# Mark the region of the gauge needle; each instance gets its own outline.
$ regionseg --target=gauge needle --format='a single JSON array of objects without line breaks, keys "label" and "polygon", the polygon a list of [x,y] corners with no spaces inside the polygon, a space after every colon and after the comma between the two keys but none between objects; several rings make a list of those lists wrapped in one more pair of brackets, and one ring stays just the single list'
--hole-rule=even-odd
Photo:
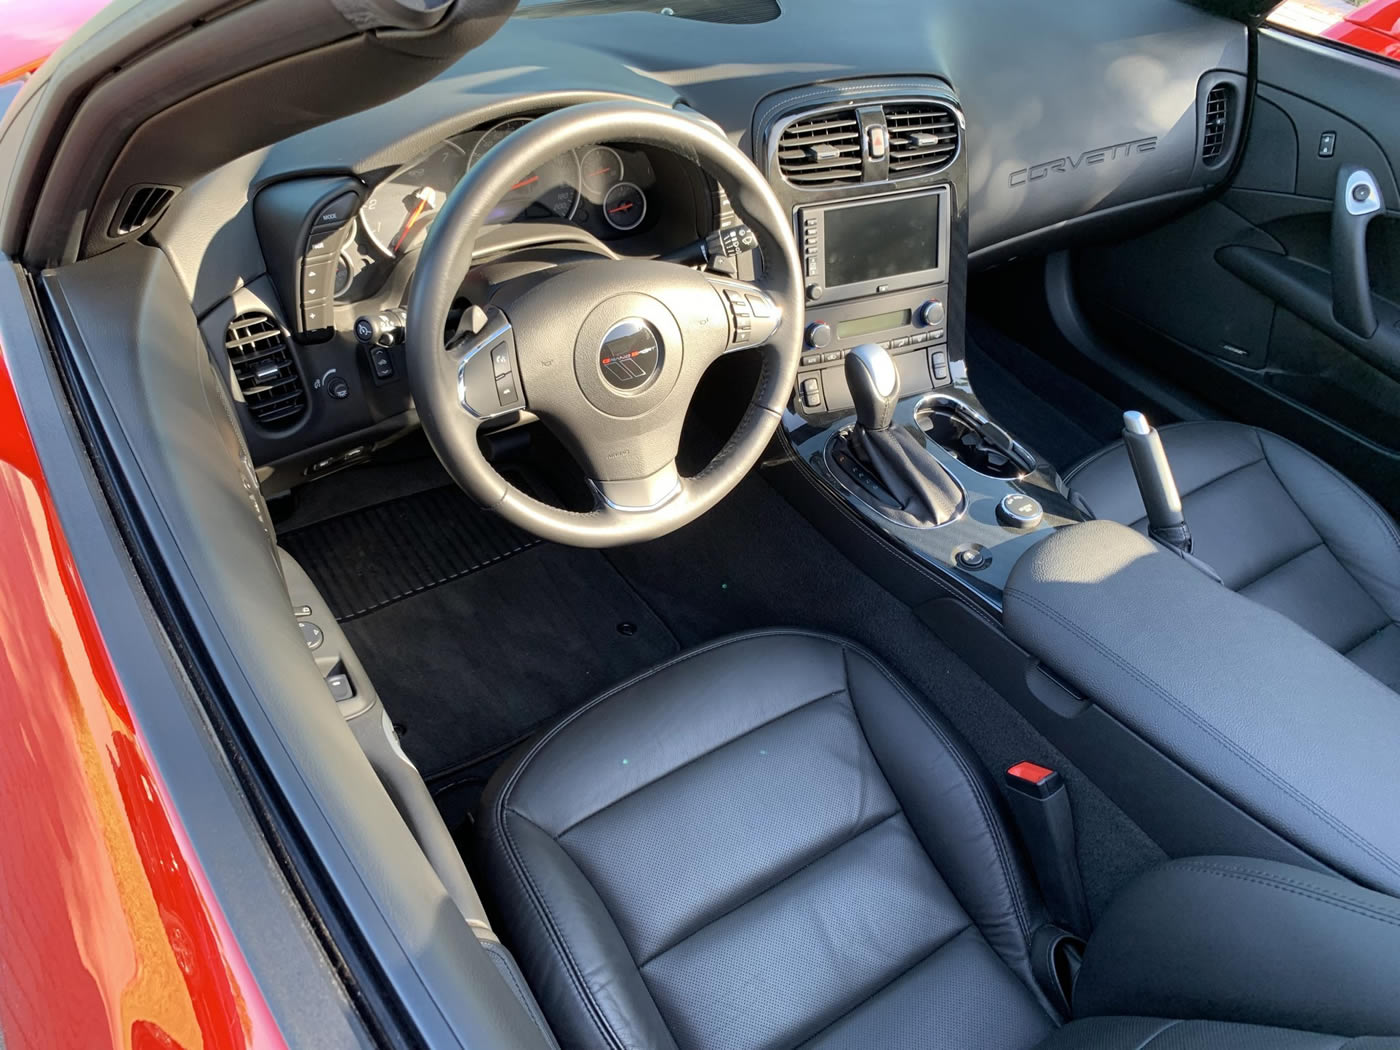
[{"label": "gauge needle", "polygon": [[626,202],[608,209],[609,214],[628,211],[632,209],[634,203],[630,202]]},{"label": "gauge needle", "polygon": [[539,175],[533,175],[516,183],[510,188],[513,190],[521,189],[538,181]]},{"label": "gauge needle", "polygon": [[613,170],[610,166],[608,166],[591,173],[589,177],[594,177],[609,173]]},{"label": "gauge needle", "polygon": [[436,207],[436,192],[430,188],[422,187],[413,195],[418,198],[418,203],[407,219],[398,237],[394,243],[393,250],[396,254],[427,208]]}]

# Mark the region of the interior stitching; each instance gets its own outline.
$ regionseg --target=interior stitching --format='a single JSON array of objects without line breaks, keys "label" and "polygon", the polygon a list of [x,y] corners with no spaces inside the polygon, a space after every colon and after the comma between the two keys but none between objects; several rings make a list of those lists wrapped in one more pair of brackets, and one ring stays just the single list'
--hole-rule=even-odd
[{"label": "interior stitching", "polygon": [[1106,645],[1051,607],[1023,590],[1008,588],[1004,593],[1008,596],[1015,595],[1054,620],[1099,652],[1131,677],[1164,699],[1188,719],[1262,775],[1376,860],[1393,873],[1400,874],[1400,865],[1385,852],[1347,825],[1319,803],[1309,798],[1281,776],[1250,754],[1197,712],[1193,710],[1163,686],[1129,663]]},{"label": "interior stitching", "polygon": [[598,809],[578,819],[557,833],[549,833],[556,839],[562,839],[580,826],[635,795],[653,787],[675,774],[713,755],[727,747],[786,718],[804,711],[813,705],[843,694],[847,691],[844,687],[803,702],[797,706],[762,722],[690,758],[607,803]]},{"label": "interior stitching", "polygon": [[[1005,839],[1003,828],[994,807],[986,797],[981,780],[969,766],[961,750],[931,715],[882,664],[859,649],[854,649],[869,662],[906,701],[934,733],[957,764],[964,780],[972,794],[991,837],[1011,900],[1013,911],[1026,948],[1030,942],[1029,921],[1014,870],[1009,862],[1009,844]],[[848,687],[851,677],[847,669]]]},{"label": "interior stitching", "polygon": [[732,914],[778,888],[809,869],[832,856],[879,827],[902,815],[902,811],[896,811],[869,823],[844,839],[785,874],[691,930],[637,964],[639,969],[643,969],[663,956]]},{"label": "interior stitching", "polygon": [[1151,1034],[1138,1046],[1137,1050],[1150,1050],[1151,1045],[1157,1041],[1163,1034],[1181,1024],[1181,1020],[1177,1019],[1165,1022],[1161,1027]]},{"label": "interior stitching", "polygon": [[1391,925],[1400,927],[1400,909],[1392,911],[1380,906],[1358,901],[1324,887],[1313,885],[1270,872],[1257,869],[1240,867],[1225,867],[1197,861],[1178,862],[1177,868],[1226,877],[1266,883],[1282,891],[1294,892],[1358,915]]},{"label": "interior stitching", "polygon": [[797,1046],[796,1050],[800,1050],[852,1015],[886,991],[899,981],[929,961],[941,951],[975,928],[971,923],[935,945],[926,953],[892,976],[819,1029],[803,1039]]}]

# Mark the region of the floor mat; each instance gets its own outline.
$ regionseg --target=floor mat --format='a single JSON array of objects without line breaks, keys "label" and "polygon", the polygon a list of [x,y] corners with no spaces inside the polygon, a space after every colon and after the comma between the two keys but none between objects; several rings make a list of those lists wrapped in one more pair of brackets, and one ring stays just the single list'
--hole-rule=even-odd
[{"label": "floor mat", "polygon": [[445,486],[355,510],[279,536],[279,543],[301,564],[315,582],[338,621],[351,620],[405,598],[461,578],[536,545],[540,541],[495,515],[481,510],[456,486]]},{"label": "floor mat", "polygon": [[1112,402],[997,330],[974,318],[969,321],[966,345],[969,378],[975,392],[997,422],[1064,472],[1080,459],[1120,437],[1122,412]]},{"label": "floor mat", "polygon": [[473,776],[472,767],[500,755],[543,722],[678,651],[677,641],[638,595],[599,552],[540,544],[488,567],[361,615],[344,624],[347,635],[376,685],[390,718],[403,729],[402,745],[427,780]]}]

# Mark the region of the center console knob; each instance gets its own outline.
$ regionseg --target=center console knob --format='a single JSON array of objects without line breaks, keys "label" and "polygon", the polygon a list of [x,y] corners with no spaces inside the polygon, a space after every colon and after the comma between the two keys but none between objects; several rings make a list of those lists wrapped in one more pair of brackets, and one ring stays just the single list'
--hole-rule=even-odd
[{"label": "center console knob", "polygon": [[818,321],[809,325],[806,331],[806,341],[809,347],[819,349],[827,346],[832,342],[833,334],[831,326],[825,322]]},{"label": "center console knob", "polygon": [[918,322],[925,326],[935,327],[940,325],[945,321],[946,313],[944,305],[940,300],[932,299],[922,304],[918,311]]}]

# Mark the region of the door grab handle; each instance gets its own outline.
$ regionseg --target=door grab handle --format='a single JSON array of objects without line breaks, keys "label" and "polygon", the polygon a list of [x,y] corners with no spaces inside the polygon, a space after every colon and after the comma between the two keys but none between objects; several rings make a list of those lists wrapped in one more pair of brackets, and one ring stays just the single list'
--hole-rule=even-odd
[{"label": "door grab handle", "polygon": [[1378,324],[1371,293],[1366,252],[1366,232],[1372,218],[1382,210],[1383,203],[1376,177],[1366,168],[1345,166],[1339,169],[1333,206],[1331,232],[1331,267],[1333,291],[1333,315],[1337,322],[1363,338],[1369,339],[1375,334]]}]

